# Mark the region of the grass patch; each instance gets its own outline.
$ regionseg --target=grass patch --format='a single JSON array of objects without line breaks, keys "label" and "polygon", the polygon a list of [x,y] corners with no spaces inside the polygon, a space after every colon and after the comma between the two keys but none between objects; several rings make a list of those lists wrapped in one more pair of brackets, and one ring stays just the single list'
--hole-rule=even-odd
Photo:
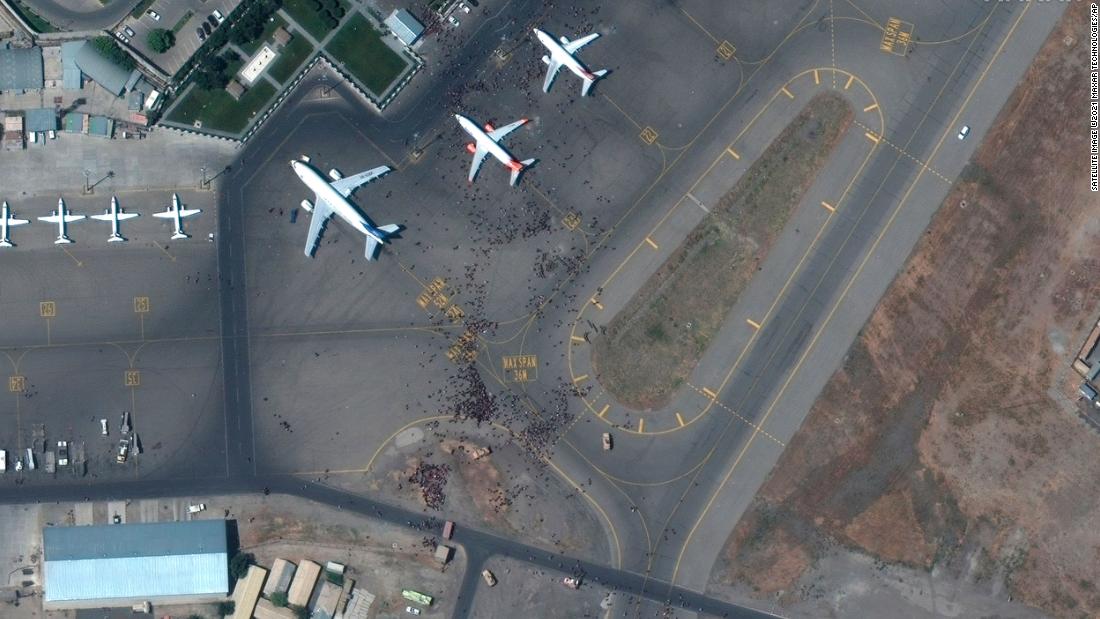
[{"label": "grass patch", "polygon": [[16,0],[12,4],[13,7],[32,29],[41,34],[56,32],[59,30],[31,9],[23,0]]},{"label": "grass patch", "polygon": [[326,46],[326,50],[357,79],[376,95],[381,96],[407,67],[407,62],[401,55],[391,49],[383,42],[381,33],[373,28],[367,18],[356,12]]},{"label": "grass patch", "polygon": [[187,94],[171,111],[166,120],[191,126],[198,119],[202,122],[203,128],[235,134],[241,134],[255,114],[262,110],[275,94],[275,87],[265,80],[260,80],[243,95],[239,101],[235,100],[223,89],[209,91],[194,87]]},{"label": "grass patch", "polygon": [[275,31],[281,26],[286,26],[286,22],[280,15],[272,14],[261,35],[255,40],[243,45],[237,46],[251,56],[266,42],[270,41]]},{"label": "grass patch", "polygon": [[156,0],[142,0],[133,9],[130,14],[134,18],[141,18],[145,13],[152,5]]},{"label": "grass patch", "polygon": [[189,10],[178,20],[171,30],[174,34],[178,34],[179,32],[193,16],[194,12]]},{"label": "grass patch", "polygon": [[592,360],[601,384],[623,404],[640,409],[658,408],[669,401],[676,387],[690,375],[782,229],[850,124],[852,111],[845,99],[827,92],[814,97],[645,284],[593,342]]},{"label": "grass patch", "polygon": [[310,42],[302,36],[297,35],[279,52],[279,56],[268,69],[268,74],[280,83],[284,83],[293,76],[295,72],[311,54],[314,48]]},{"label": "grass patch", "polygon": [[[283,9],[304,29],[319,41],[332,29],[319,11],[315,10],[313,0],[284,0]],[[341,0],[339,3],[346,13],[348,9],[348,4]]]}]

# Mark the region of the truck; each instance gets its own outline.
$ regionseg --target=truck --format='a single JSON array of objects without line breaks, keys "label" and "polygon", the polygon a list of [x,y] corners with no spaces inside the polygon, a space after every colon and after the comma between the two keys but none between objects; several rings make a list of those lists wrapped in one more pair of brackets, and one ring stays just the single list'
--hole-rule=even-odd
[{"label": "truck", "polygon": [[129,441],[126,439],[122,439],[119,441],[118,452],[116,458],[116,462],[120,464],[126,463],[129,453]]},{"label": "truck", "polygon": [[57,441],[57,462],[58,466],[67,466],[69,463],[69,450],[67,441]]},{"label": "truck", "polygon": [[579,589],[581,582],[579,578],[573,577],[564,577],[563,582],[564,586],[574,590]]},{"label": "truck", "polygon": [[447,520],[444,525],[442,535],[445,540],[450,540],[453,535],[454,527],[454,521]]},{"label": "truck", "polygon": [[497,579],[491,571],[487,569],[484,569],[481,574],[484,580],[489,587],[493,587],[497,583]]},{"label": "truck", "polygon": [[6,450],[0,449],[0,473],[6,472],[7,464],[7,454]]},{"label": "truck", "polygon": [[28,469],[32,471],[36,469],[36,464],[32,448],[26,448],[26,464]]},{"label": "truck", "polygon": [[613,443],[612,436],[609,432],[602,433],[602,446],[604,451],[610,451],[613,447]]},{"label": "truck", "polygon": [[422,593],[412,590],[402,590],[402,594],[403,598],[412,602],[425,606],[430,606],[433,601],[432,597]]}]

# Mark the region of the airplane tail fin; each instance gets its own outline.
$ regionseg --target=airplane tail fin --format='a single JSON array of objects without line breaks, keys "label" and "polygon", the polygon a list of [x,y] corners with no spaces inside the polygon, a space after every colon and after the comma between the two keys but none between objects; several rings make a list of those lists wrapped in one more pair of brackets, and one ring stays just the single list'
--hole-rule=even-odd
[{"label": "airplane tail fin", "polygon": [[593,73],[594,78],[590,79],[585,79],[582,89],[582,96],[586,96],[593,85],[601,78],[608,74],[608,70],[604,69],[605,70],[600,70]]},{"label": "airplane tail fin", "polygon": [[66,236],[59,236],[54,242],[54,244],[70,244],[74,242],[68,237]]},{"label": "airplane tail fin", "polygon": [[389,224],[378,227],[380,228],[377,229],[384,233],[387,238],[400,232],[401,230],[401,226],[397,224]]},{"label": "airplane tail fin", "polygon": [[108,242],[123,242],[127,239],[118,234],[113,234],[109,236]]},{"label": "airplane tail fin", "polygon": [[186,234],[182,232],[176,232],[178,233],[174,233],[171,237],[172,240],[180,240],[190,238],[189,235]]},{"label": "airplane tail fin", "polygon": [[4,240],[0,240],[0,247],[12,247],[13,245],[11,242],[6,239],[2,239]]},{"label": "airplane tail fin", "polygon": [[517,169],[513,169],[511,173],[510,182],[510,186],[516,186],[520,176],[528,167],[535,163],[536,159],[527,159],[519,163],[521,164]]}]

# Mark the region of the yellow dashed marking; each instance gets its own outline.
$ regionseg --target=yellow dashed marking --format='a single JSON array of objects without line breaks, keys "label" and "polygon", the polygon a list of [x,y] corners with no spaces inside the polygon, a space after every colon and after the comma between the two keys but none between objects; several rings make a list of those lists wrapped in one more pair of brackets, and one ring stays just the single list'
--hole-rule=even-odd
[{"label": "yellow dashed marking", "polygon": [[685,424],[685,422],[681,414],[682,413],[676,412],[675,415],[680,426],[683,427]]},{"label": "yellow dashed marking", "polygon": [[855,79],[855,75],[851,75],[846,82],[844,88],[846,90],[850,88]]},{"label": "yellow dashed marking", "polygon": [[702,392],[706,395],[711,399],[716,399],[717,395],[716,393],[707,388],[702,388]]},{"label": "yellow dashed marking", "polygon": [[604,418],[604,417],[610,408],[610,404],[605,404],[601,410],[599,411],[598,415],[600,418]]},{"label": "yellow dashed marking", "polygon": [[820,84],[819,73],[817,69],[813,69],[813,73],[815,85]]},{"label": "yellow dashed marking", "polygon": [[729,413],[750,427],[759,432],[764,436],[779,445],[785,447],[785,444],[777,438],[766,431],[757,424],[744,417],[713,397],[713,393],[706,389],[700,389],[692,384],[688,383],[690,387],[705,394],[709,395],[716,405]]},{"label": "yellow dashed marking", "polygon": [[873,133],[869,132],[865,132],[865,137],[866,137],[870,140],[875,143],[879,143],[880,139],[878,136]]},{"label": "yellow dashed marking", "polygon": [[755,329],[759,330],[761,326],[760,324],[755,321],[751,319],[746,319],[746,322]]},{"label": "yellow dashed marking", "polygon": [[874,110],[878,108],[878,104],[876,103],[872,103],[872,104],[864,108],[863,109],[864,112],[869,112]]},{"label": "yellow dashed marking", "polygon": [[648,236],[645,238],[645,242],[650,245],[654,250],[658,249],[658,245],[649,237]]},{"label": "yellow dashed marking", "polygon": [[794,99],[794,96],[785,86],[781,88],[781,92],[786,96],[791,99]]},{"label": "yellow dashed marking", "polygon": [[741,159],[740,158],[740,155],[735,151],[731,148],[727,148],[727,153],[732,157],[737,160]]},{"label": "yellow dashed marking", "polygon": [[835,207],[824,201],[822,201],[821,204],[824,208],[831,212],[835,212]]},{"label": "yellow dashed marking", "polygon": [[645,421],[644,419],[639,419],[638,433],[644,433]]},{"label": "yellow dashed marking", "polygon": [[574,378],[573,381],[576,384],[581,382],[585,380],[590,376],[586,374],[584,374]]},{"label": "yellow dashed marking", "polygon": [[596,308],[602,310],[604,306],[594,297],[590,299],[590,301]]}]

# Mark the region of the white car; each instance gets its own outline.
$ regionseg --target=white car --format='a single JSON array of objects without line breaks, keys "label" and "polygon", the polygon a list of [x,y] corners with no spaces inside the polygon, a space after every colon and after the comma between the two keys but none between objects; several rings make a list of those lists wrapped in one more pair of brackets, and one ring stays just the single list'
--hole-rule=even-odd
[{"label": "white car", "polygon": [[459,9],[468,14],[469,14],[471,10],[470,7],[463,3],[459,5]]},{"label": "white car", "polygon": [[970,128],[968,125],[964,125],[959,131],[957,138],[960,140],[964,140],[968,136],[970,132]]},{"label": "white car", "polygon": [[147,10],[147,15],[153,19],[155,21],[160,21],[161,17],[157,12],[153,10],[149,10],[148,12]]},{"label": "white car", "polygon": [[460,24],[459,20],[452,15],[448,17],[447,21],[454,27],[458,27]]},{"label": "white car", "polygon": [[216,9],[212,11],[212,14],[216,20],[219,25],[225,21],[225,16],[218,10]]},{"label": "white car", "polygon": [[101,429],[101,433],[104,437],[108,435],[108,420],[105,418],[100,419]]},{"label": "white car", "polygon": [[409,606],[406,606],[405,609],[406,612],[413,615],[419,615],[421,614],[421,610],[417,608]]},{"label": "white car", "polygon": [[199,503],[197,504],[193,504],[188,506],[188,512],[192,514],[198,513],[204,511],[206,507],[205,503]]}]

